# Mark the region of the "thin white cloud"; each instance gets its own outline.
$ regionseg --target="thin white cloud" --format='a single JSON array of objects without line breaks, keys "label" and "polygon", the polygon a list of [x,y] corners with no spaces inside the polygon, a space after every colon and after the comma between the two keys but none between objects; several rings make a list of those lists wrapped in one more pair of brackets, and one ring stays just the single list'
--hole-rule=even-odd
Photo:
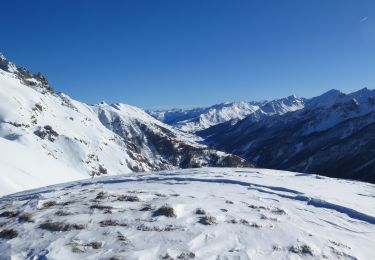
[{"label": "thin white cloud", "polygon": [[364,17],[359,21],[362,23],[368,20],[368,17]]}]

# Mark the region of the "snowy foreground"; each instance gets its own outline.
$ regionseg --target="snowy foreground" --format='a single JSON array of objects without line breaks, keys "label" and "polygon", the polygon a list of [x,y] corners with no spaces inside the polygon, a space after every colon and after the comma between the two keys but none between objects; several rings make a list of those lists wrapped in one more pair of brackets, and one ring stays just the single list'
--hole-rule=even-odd
[{"label": "snowy foreground", "polygon": [[201,169],[179,170],[100,178],[57,185],[11,195],[0,198],[0,259],[194,259],[375,259],[375,185],[370,184],[288,172],[257,169],[205,168]]}]

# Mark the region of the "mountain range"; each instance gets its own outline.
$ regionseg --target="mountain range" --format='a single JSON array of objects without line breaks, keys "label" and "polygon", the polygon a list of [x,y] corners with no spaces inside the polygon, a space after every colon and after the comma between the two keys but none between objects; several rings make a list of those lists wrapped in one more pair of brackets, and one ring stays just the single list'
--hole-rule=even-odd
[{"label": "mountain range", "polygon": [[286,98],[271,101],[253,102],[224,103],[209,107],[186,110],[170,110],[149,112],[154,117],[183,131],[194,133],[203,138],[203,143],[220,150],[237,155],[260,167],[319,174],[334,177],[361,180],[375,183],[375,137],[374,133],[375,91],[365,88],[355,92],[346,94],[334,89],[314,98],[300,98],[293,95]]},{"label": "mountain range", "polygon": [[[260,167],[318,174],[327,176],[375,182],[375,137],[374,133],[375,111],[375,91],[366,88],[346,95],[338,90],[331,90],[317,97],[307,99],[292,95],[281,99],[266,101],[227,102],[207,107],[191,109],[145,110],[125,104],[108,104],[104,102],[92,105],[77,101],[62,93],[56,92],[42,73],[33,74],[25,68],[16,65],[0,54],[0,140],[1,150],[0,166],[4,171],[13,173],[2,177],[1,187],[4,194],[29,188],[38,187],[59,182],[103,175],[114,175],[126,173],[201,167]],[[51,177],[50,173],[62,166],[65,173]],[[43,170],[38,167],[42,162]]]},{"label": "mountain range", "polygon": [[225,122],[197,133],[204,138],[205,143],[224,151],[236,154],[246,159],[260,167],[271,168],[318,174],[334,177],[361,180],[375,183],[375,91],[365,88],[349,94],[345,94],[337,90],[332,90],[317,97],[305,100],[303,108],[283,114],[269,115],[260,110],[237,122]]},{"label": "mountain range", "polygon": [[[72,176],[97,176],[107,174],[111,175],[123,173],[209,166],[224,167],[237,167],[252,166],[247,161],[237,156],[218,151],[198,142],[199,138],[195,135],[183,132],[154,118],[139,108],[123,104],[107,104],[103,102],[95,105],[90,105],[77,101],[62,93],[58,93],[49,85],[48,81],[41,73],[33,74],[26,69],[18,66],[1,55],[0,64],[0,139],[4,146],[0,149],[2,158],[7,158],[9,152],[14,158],[9,158],[0,167],[7,165],[6,171],[13,173],[2,177],[1,191],[15,191],[34,187],[35,182],[29,179],[40,179],[47,180],[51,179],[52,183],[58,182],[59,178],[47,178],[48,167],[58,163],[70,169],[65,176],[70,176],[68,172],[77,172]],[[36,166],[44,163],[46,168],[31,167],[27,154],[43,154],[38,161],[30,162]],[[43,181],[39,186],[50,183]]]},{"label": "mountain range", "polygon": [[198,132],[219,124],[234,120],[236,121],[241,120],[254,113],[255,112],[261,112],[267,115],[282,114],[300,109],[304,107],[305,99],[297,97],[293,95],[286,98],[269,101],[262,101],[258,102],[254,101],[248,102],[229,102],[218,104],[205,108],[183,109],[158,110],[152,111],[146,111],[151,115],[157,119],[178,129],[185,132],[194,133]]},{"label": "mountain range", "polygon": [[229,102],[203,108],[148,111],[122,103],[110,104],[103,102],[96,104],[86,104],[56,91],[41,72],[34,74],[25,68],[16,65],[0,54],[0,259],[288,259],[372,259],[375,225],[374,191],[375,175],[375,90],[364,89],[348,94],[335,89],[313,98],[301,98],[293,95],[276,100],[264,101]]}]

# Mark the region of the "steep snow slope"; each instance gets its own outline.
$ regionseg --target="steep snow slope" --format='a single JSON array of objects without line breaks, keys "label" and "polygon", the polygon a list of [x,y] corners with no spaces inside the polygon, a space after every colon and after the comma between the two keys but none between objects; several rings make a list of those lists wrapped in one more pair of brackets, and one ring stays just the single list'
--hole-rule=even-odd
[{"label": "steep snow slope", "polygon": [[76,180],[87,178],[87,174],[79,172],[66,166],[62,163],[56,160],[52,160],[46,155],[40,151],[28,149],[28,148],[18,143],[7,140],[3,138],[0,138],[0,172],[1,176],[0,189],[0,196],[23,190],[45,186],[53,184]]},{"label": "steep snow slope", "polygon": [[208,259],[373,259],[375,255],[373,245],[375,238],[375,186],[370,184],[326,178],[313,175],[258,169],[207,169],[178,170],[102,178],[59,185],[12,195],[0,198],[0,250],[3,258],[22,259]]},{"label": "steep snow slope", "polygon": [[330,176],[375,182],[375,137],[374,133],[375,125],[375,90],[363,89],[346,95],[338,90],[332,90],[322,95],[306,101],[304,109],[282,115],[276,115],[269,117],[257,116],[258,111],[250,115],[245,119],[234,124],[219,125],[214,128],[208,129],[200,134],[206,137],[206,142],[220,149],[240,155],[262,167],[316,173]]},{"label": "steep snow slope", "polygon": [[197,108],[189,110],[178,109],[155,111],[148,111],[148,113],[163,122],[183,131],[192,133],[202,131],[211,127],[215,127],[217,125],[231,121],[232,124],[254,113],[262,114],[264,116],[268,116],[276,114],[283,114],[292,111],[298,110],[304,107],[304,99],[293,96],[289,96],[289,97],[272,101],[254,102],[238,102],[218,104],[207,108]]},{"label": "steep snow slope", "polygon": [[[157,120],[138,108],[123,104],[110,105],[103,103],[95,105],[88,105],[72,99],[66,95],[59,93],[55,93],[44,76],[40,74],[33,75],[25,69],[16,66],[0,55],[0,137],[22,145],[32,152],[42,152],[47,156],[53,161],[58,161],[80,173],[88,175],[115,174],[137,171],[143,171],[206,166],[250,166],[242,158],[219,152],[197,143],[198,137],[193,135],[181,132]],[[10,176],[1,173],[1,180],[5,181]],[[4,152],[5,148],[0,147]]]}]

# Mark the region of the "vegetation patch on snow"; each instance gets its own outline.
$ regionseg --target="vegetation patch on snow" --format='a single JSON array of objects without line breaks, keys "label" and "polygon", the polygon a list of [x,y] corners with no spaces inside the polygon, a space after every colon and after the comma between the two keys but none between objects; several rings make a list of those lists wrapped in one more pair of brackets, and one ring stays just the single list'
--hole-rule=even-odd
[{"label": "vegetation patch on snow", "polygon": [[373,242],[375,238],[375,216],[373,191],[375,185],[324,178],[287,172],[253,169],[207,169],[199,169],[167,171],[156,173],[139,173],[129,176],[109,177],[53,186],[0,198],[0,251],[5,259],[27,254],[30,258],[65,259],[205,259],[315,259],[371,259],[373,255]]}]

